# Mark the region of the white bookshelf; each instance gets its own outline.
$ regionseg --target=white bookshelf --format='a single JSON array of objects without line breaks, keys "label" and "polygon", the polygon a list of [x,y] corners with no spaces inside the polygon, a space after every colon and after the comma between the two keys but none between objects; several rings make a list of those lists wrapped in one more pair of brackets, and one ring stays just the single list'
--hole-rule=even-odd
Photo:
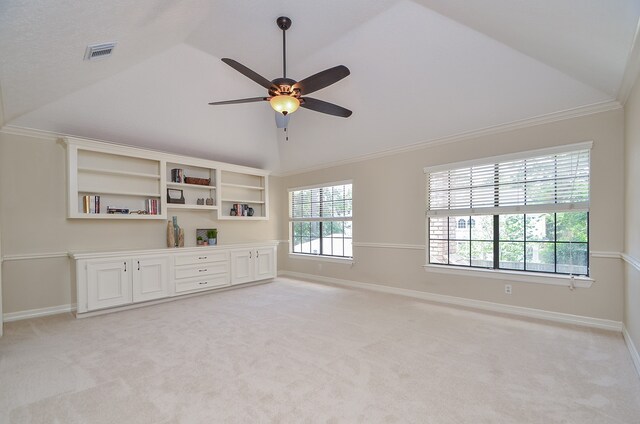
[{"label": "white bookshelf", "polygon": [[[232,170],[221,170],[220,175],[220,202],[219,219],[224,220],[268,220],[268,206],[267,202],[268,184],[267,176],[264,174],[230,171]],[[234,216],[230,214],[235,204],[246,205],[254,211],[253,216]]]}]

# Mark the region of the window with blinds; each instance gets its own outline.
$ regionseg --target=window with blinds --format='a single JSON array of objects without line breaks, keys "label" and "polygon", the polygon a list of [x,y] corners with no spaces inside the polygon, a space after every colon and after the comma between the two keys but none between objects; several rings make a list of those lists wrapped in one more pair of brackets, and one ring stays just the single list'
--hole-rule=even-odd
[{"label": "window with blinds", "polygon": [[543,151],[498,157],[487,160],[425,168],[427,195],[428,263],[434,264],[580,275],[588,275],[588,223],[590,171],[590,142]]},{"label": "window with blinds", "polygon": [[291,253],[352,258],[352,182],[341,182],[320,186],[289,189],[290,215]]}]

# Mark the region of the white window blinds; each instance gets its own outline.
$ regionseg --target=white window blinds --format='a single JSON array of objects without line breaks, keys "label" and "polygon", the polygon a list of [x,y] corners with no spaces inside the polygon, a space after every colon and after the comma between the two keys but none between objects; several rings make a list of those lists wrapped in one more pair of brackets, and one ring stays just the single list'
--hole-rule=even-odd
[{"label": "white window blinds", "polygon": [[589,210],[590,158],[590,148],[582,148],[578,150],[540,154],[524,158],[505,157],[497,158],[492,162],[462,167],[452,165],[450,169],[426,169],[427,186],[428,216],[498,214],[528,212],[549,212],[571,210]]},{"label": "white window blinds", "polygon": [[332,183],[335,185],[297,189],[290,190],[290,203],[291,207],[290,214],[292,221],[320,221],[343,220],[347,217],[352,217],[352,183]]}]

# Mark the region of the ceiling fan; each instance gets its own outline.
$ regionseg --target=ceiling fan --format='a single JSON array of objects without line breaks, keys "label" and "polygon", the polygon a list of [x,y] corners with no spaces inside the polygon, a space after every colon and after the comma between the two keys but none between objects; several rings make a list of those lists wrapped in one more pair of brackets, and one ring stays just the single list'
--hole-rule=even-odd
[{"label": "ceiling fan", "polygon": [[247,67],[232,59],[226,58],[220,59],[225,63],[268,90],[268,96],[215,102],[208,103],[211,105],[221,105],[268,101],[276,112],[276,123],[278,128],[287,128],[290,115],[300,107],[314,111],[345,118],[351,116],[352,111],[337,105],[306,96],[309,94],[331,85],[348,76],[350,72],[346,66],[340,65],[325,70],[299,81],[286,77],[286,30],[290,28],[292,22],[290,18],[282,16],[277,19],[276,24],[283,32],[283,77],[270,81]]}]

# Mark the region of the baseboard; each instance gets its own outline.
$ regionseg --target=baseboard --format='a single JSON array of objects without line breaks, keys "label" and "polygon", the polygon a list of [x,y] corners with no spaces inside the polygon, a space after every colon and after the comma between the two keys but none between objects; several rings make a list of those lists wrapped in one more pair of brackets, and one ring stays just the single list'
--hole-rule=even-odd
[{"label": "baseboard", "polygon": [[76,310],[76,304],[65,304],[67,305],[62,305],[44,308],[27,310],[3,314],[3,321],[8,322],[21,320],[54,315],[62,313],[73,312]]},{"label": "baseboard", "polygon": [[366,289],[386,293],[407,296],[435,302],[460,306],[483,310],[551,321],[619,332],[622,332],[622,322],[556,312],[484,301],[425,292],[414,290],[360,282],[288,271],[281,271],[279,275],[339,285],[348,287]]},{"label": "baseboard", "polygon": [[633,361],[634,365],[639,377],[640,377],[640,355],[631,337],[623,323],[622,332],[623,336]]}]

